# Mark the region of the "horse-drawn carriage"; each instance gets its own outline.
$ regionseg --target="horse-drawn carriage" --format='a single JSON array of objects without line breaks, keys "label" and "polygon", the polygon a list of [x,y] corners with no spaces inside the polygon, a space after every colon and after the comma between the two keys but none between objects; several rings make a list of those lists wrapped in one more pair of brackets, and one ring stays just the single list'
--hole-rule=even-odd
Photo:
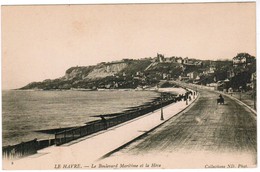
[{"label": "horse-drawn carriage", "polygon": [[217,104],[224,104],[224,98],[220,95],[218,99],[217,100]]}]

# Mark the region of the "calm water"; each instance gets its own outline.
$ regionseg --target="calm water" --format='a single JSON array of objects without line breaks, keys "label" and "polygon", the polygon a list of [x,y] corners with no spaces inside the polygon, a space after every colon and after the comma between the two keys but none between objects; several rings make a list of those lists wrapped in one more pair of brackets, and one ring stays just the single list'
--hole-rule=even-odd
[{"label": "calm water", "polygon": [[158,93],[150,91],[2,91],[2,108],[3,114],[2,119],[3,145],[16,144],[24,141],[28,141],[35,138],[42,139],[53,138],[53,135],[38,133],[34,130],[49,129],[61,127],[67,127],[81,125],[88,121],[99,119],[90,116],[102,114],[121,112],[129,107],[137,106],[149,101],[155,97],[159,96]]}]

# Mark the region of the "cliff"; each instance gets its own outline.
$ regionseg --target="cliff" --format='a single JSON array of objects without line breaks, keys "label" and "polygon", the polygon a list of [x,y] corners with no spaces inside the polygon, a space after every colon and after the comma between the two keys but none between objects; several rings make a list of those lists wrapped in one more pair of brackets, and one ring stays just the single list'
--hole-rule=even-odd
[{"label": "cliff", "polygon": [[92,90],[99,89],[106,89],[135,88],[142,89],[157,86],[160,80],[182,80],[182,81],[205,85],[213,83],[223,84],[224,80],[230,80],[229,86],[236,89],[241,86],[246,90],[250,82],[252,84],[252,76],[256,71],[256,66],[255,57],[251,56],[253,60],[240,64],[233,64],[231,60],[225,60],[223,61],[219,60],[215,61],[209,60],[202,60],[183,58],[174,56],[165,58],[163,55],[157,54],[157,57],[151,58],[145,58],[136,60],[130,59],[124,59],[120,61],[108,62],[103,62],[93,66],[78,66],[69,68],[62,77],[52,80],[48,79],[41,82],[33,82],[19,89],[33,89],[50,90],[73,89],[88,89]]},{"label": "cliff", "polygon": [[47,79],[41,82],[33,82],[19,89],[41,89],[45,90],[62,89],[91,89],[112,87],[112,83],[115,88],[121,87],[124,88],[133,87],[128,85],[128,81],[123,82],[126,78],[133,77],[136,73],[144,71],[147,66],[152,63],[148,60],[124,60],[115,62],[107,63],[101,63],[94,66],[82,66],[72,67],[66,70],[65,75],[59,78],[53,80]]}]

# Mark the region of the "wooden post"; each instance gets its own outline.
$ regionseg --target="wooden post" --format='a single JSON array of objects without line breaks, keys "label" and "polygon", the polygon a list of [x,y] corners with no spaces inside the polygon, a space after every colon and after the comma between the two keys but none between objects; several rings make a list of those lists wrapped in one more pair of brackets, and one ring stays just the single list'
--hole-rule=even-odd
[{"label": "wooden post", "polygon": [[163,113],[162,100],[162,93],[161,95],[161,120],[164,120]]}]

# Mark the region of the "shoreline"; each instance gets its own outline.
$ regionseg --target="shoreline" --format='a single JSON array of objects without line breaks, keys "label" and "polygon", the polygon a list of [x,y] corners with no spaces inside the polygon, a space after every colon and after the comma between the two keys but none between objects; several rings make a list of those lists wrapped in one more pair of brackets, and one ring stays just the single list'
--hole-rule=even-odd
[{"label": "shoreline", "polygon": [[[121,114],[127,113],[135,111],[139,108],[147,107],[147,106],[151,104],[155,101],[159,101],[158,100],[160,97],[159,93],[167,93],[167,91],[171,90],[171,91],[175,90],[174,94],[175,93],[176,93],[176,89],[178,90],[182,89],[183,92],[187,91],[186,90],[182,88],[177,88],[173,87],[175,88],[160,88],[160,89],[155,91],[151,90],[138,90],[138,92],[141,91],[148,91],[155,92],[158,94],[154,98],[148,101],[146,101],[141,104],[137,106],[130,106],[125,108],[125,110],[115,113],[113,113],[105,117],[112,118],[118,116]],[[85,122],[84,121],[82,125],[79,124],[75,125],[71,125],[67,127],[66,126],[62,127],[54,128],[49,128],[33,129],[32,131],[37,133],[49,135],[45,138],[43,137],[37,137],[37,139],[45,139],[48,137],[50,139],[54,138],[54,133],[55,135],[56,131],[64,131],[64,130],[73,128],[83,126],[87,124],[92,123],[96,121],[99,121],[100,117],[98,117],[103,114],[101,114],[99,115],[94,115],[97,117],[89,121]],[[15,142],[11,144],[7,144],[1,146],[4,146],[17,145],[21,143],[21,141],[19,142]],[[7,90],[10,91],[30,91],[28,90]],[[114,92],[115,91],[119,91],[118,89],[116,90],[105,90],[105,92],[110,91]],[[71,92],[78,91],[79,90],[66,90],[68,91],[73,91]],[[29,140],[24,140],[24,142],[28,141]],[[169,93],[173,95],[173,94],[173,92]],[[174,95],[175,96],[177,96],[177,94],[175,94]],[[37,90],[32,90],[35,91],[39,91]],[[130,90],[133,91],[137,91],[135,90]],[[119,115],[114,115],[117,114]],[[51,90],[50,92],[52,92]]]},{"label": "shoreline", "polygon": [[[197,100],[198,96],[196,93],[196,96],[192,96],[191,100],[185,101],[182,100],[175,103],[168,104],[164,108],[164,120],[160,119],[161,112],[160,108],[152,112],[151,112],[115,126],[106,130],[102,130],[96,133],[75,140],[71,142],[65,144],[65,146],[54,146],[48,147],[39,151],[37,155],[28,156],[23,158],[20,158],[14,161],[14,165],[9,165],[10,161],[6,159],[3,163],[6,169],[9,169],[21,167],[23,169],[38,169],[37,164],[40,164],[37,162],[42,162],[49,161],[53,158],[57,159],[59,162],[55,161],[54,163],[64,163],[67,161],[67,157],[74,157],[73,162],[83,164],[96,162],[99,159],[105,156],[124,145],[130,142],[136,138],[146,133],[154,128],[159,126],[171,118],[177,115],[185,110]],[[41,166],[42,169],[50,169],[54,168],[52,163],[48,165],[50,166]],[[60,152],[66,151],[63,153],[68,153],[66,157],[60,157]],[[102,145],[107,142],[106,146],[100,146],[99,149],[95,149],[97,145]],[[82,157],[82,154],[87,154],[87,157]],[[67,151],[69,147],[70,152]],[[146,132],[139,132],[144,131]]]}]

